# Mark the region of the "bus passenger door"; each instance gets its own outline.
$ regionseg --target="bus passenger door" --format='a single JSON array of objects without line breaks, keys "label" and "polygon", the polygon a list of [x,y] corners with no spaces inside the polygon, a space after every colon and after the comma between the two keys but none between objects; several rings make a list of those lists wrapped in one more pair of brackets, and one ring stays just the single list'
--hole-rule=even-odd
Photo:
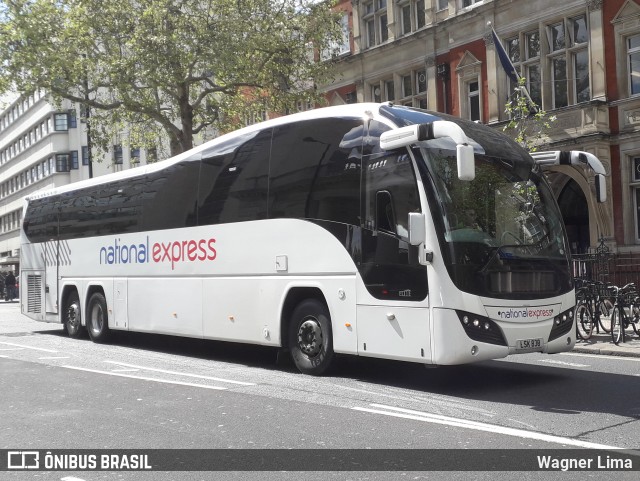
[{"label": "bus passenger door", "polygon": [[409,244],[409,213],[422,212],[417,180],[411,158],[407,151],[387,152],[374,150],[372,154],[363,157],[363,172],[362,195],[363,221],[360,273],[365,289],[360,289],[357,308],[358,350],[360,355],[431,363],[431,343],[428,299],[427,266],[420,262],[420,247]]}]

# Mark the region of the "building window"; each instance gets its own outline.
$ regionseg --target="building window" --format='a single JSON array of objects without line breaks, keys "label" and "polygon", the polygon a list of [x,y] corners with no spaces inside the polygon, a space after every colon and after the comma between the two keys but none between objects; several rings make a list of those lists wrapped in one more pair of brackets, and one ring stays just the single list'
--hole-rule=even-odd
[{"label": "building window", "polygon": [[477,3],[481,3],[485,0],[462,0],[462,8],[465,8],[473,5]]},{"label": "building window", "polygon": [[68,130],[68,113],[57,113],[55,114],[54,115],[54,127],[55,131],[64,131]]},{"label": "building window", "polygon": [[[541,75],[540,70],[540,36],[538,31],[530,31],[516,37],[506,39],[505,44],[505,49],[517,73],[525,79],[525,86],[533,102],[538,106],[542,105]],[[509,101],[515,101],[515,90],[518,86],[512,79],[508,78],[510,96]]]},{"label": "building window", "polygon": [[147,164],[157,162],[158,160],[158,152],[156,147],[154,147],[146,149],[146,162]]},{"label": "building window", "polygon": [[70,169],[69,154],[56,154],[55,158],[56,162],[56,172],[69,172]]},{"label": "building window", "polygon": [[68,127],[71,128],[75,128],[77,127],[77,123],[76,112],[75,110],[70,110],[68,113]]},{"label": "building window", "polygon": [[340,21],[342,36],[340,40],[331,42],[326,49],[321,52],[321,60],[328,60],[334,57],[347,54],[351,52],[350,39],[349,17],[346,11],[341,17]]},{"label": "building window", "polygon": [[393,101],[395,100],[395,84],[393,79],[378,81],[371,84],[371,88],[372,98],[374,102]]},{"label": "building window", "polygon": [[640,34],[627,37],[627,43],[629,78],[630,94],[635,95],[640,93]]},{"label": "building window", "polygon": [[426,69],[421,69],[419,70],[414,70],[401,76],[402,98],[399,102],[403,105],[425,109],[427,108],[427,99],[426,95],[427,87]]},{"label": "building window", "polygon": [[78,162],[78,151],[71,151],[70,154],[70,169],[76,169],[76,171],[79,167]]},{"label": "building window", "polygon": [[552,108],[559,108],[590,100],[588,38],[586,15],[582,14],[548,26],[547,31],[547,37],[549,45],[549,58],[551,66],[552,96]]},{"label": "building window", "polygon": [[130,163],[135,166],[139,165],[140,163],[140,149],[138,148],[132,148],[130,152]]},{"label": "building window", "polygon": [[635,233],[636,241],[640,243],[640,156],[636,156],[631,159],[631,164],[633,171],[631,177],[631,185],[633,192],[635,212],[635,220],[636,226]]},{"label": "building window", "polygon": [[123,164],[123,152],[122,145],[118,144],[113,146],[113,152],[114,164],[119,165]]},{"label": "building window", "polygon": [[89,153],[88,146],[82,146],[82,151],[81,149],[82,155],[82,165],[85,166],[89,165]]},{"label": "building window", "polygon": [[[505,40],[505,48],[516,70],[525,80],[525,85],[533,102],[542,107],[543,95],[551,104],[548,108],[554,109],[589,101],[591,97],[590,84],[587,16],[584,14],[569,18],[547,25],[542,31],[544,37],[539,30],[528,31]],[[640,74],[640,34],[637,39],[638,51],[638,73]],[[513,94],[516,84],[509,79],[509,91]],[[546,36],[545,48],[542,48],[541,41]],[[637,89],[640,93],[640,75]],[[549,80],[542,84],[543,77]]]},{"label": "building window", "polygon": [[397,4],[399,23],[400,35],[407,35],[425,26],[426,25],[425,8],[425,0],[400,0]]},{"label": "building window", "polygon": [[468,106],[467,114],[469,119],[473,121],[481,121],[480,110],[480,96],[479,81],[476,79],[466,83],[467,89],[467,108]]},{"label": "building window", "polygon": [[364,13],[363,17],[364,30],[366,37],[366,47],[370,48],[376,45],[386,42],[388,38],[387,0],[373,0],[363,3]]}]

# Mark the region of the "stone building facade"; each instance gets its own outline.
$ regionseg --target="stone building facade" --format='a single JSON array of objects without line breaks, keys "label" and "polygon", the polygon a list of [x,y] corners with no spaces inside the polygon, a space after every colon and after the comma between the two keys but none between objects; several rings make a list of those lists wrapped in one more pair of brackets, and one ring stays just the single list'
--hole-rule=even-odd
[{"label": "stone building facade", "polygon": [[582,253],[604,241],[613,251],[640,251],[640,0],[399,0],[346,0],[337,7],[349,13],[352,49],[337,60],[337,78],[333,85],[324,86],[329,104],[354,101],[388,101],[447,113],[481,122],[501,130],[508,121],[505,106],[513,94],[515,85],[508,77],[498,57],[492,34],[492,28],[521,76],[525,78],[530,96],[550,115],[556,118],[542,148],[583,150],[597,155],[607,170],[608,202],[599,205],[595,200],[594,173],[587,169],[559,166],[548,169],[548,176],[568,229],[572,252]]}]

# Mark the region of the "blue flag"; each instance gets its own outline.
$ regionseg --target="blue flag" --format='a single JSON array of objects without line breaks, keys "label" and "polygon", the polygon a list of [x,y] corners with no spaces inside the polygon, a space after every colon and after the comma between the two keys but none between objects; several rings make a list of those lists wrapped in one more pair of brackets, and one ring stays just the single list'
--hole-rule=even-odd
[{"label": "blue flag", "polygon": [[501,63],[505,71],[510,79],[517,84],[519,80],[519,77],[516,70],[495,31],[492,26],[492,32],[495,48]]}]

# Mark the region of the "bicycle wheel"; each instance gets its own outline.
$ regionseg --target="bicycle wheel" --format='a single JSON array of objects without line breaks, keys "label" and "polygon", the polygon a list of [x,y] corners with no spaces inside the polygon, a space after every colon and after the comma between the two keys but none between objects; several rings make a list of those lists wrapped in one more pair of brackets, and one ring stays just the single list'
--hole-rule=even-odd
[{"label": "bicycle wheel", "polygon": [[580,338],[584,340],[588,340],[592,336],[593,330],[593,317],[587,305],[582,303],[577,306],[576,311],[576,325],[577,333]]},{"label": "bicycle wheel", "polygon": [[601,299],[597,307],[599,315],[598,316],[600,326],[606,334],[611,332],[611,316],[613,309],[614,305],[610,299]]},{"label": "bicycle wheel", "polygon": [[624,323],[622,308],[615,306],[612,312],[611,319],[611,331],[612,341],[617,345],[623,340],[624,332],[623,321]]},{"label": "bicycle wheel", "polygon": [[639,329],[638,325],[640,322],[640,306],[634,304],[631,315],[630,322],[634,332],[636,335],[640,335],[640,327]]}]

